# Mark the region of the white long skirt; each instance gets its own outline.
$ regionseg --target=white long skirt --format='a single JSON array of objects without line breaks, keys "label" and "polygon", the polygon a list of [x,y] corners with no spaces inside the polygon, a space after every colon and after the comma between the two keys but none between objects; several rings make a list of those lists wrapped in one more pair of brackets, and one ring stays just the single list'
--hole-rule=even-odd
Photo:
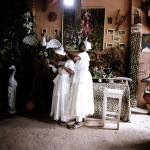
[{"label": "white long skirt", "polygon": [[71,116],[74,117],[79,116],[83,116],[92,115],[94,112],[94,106],[93,89],[93,83],[91,73],[87,70],[78,70],[74,75],[71,87],[70,94],[70,98],[67,104],[67,108],[66,113],[67,111],[67,116]]},{"label": "white long skirt", "polygon": [[67,75],[58,75],[57,78],[54,88],[53,93],[52,103],[50,116],[54,118],[53,119],[57,121],[60,120],[65,122],[66,120],[66,102],[67,102],[69,98],[70,84],[69,76]]}]

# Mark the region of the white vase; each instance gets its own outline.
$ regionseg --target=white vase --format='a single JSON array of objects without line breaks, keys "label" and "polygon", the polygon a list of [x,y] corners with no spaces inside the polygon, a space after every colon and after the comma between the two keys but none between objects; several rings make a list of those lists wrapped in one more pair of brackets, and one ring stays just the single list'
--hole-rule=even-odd
[{"label": "white vase", "polygon": [[42,44],[40,45],[45,47],[47,42],[46,41],[46,36],[42,36],[40,44]]}]

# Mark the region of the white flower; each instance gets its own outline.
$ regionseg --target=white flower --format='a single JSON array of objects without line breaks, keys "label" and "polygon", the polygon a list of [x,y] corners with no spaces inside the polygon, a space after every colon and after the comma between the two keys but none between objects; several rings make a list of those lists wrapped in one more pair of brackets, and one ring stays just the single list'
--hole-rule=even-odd
[{"label": "white flower", "polygon": [[26,14],[28,18],[31,17],[31,16],[30,12],[27,12]]},{"label": "white flower", "polygon": [[25,24],[24,22],[23,27],[26,27],[26,23]]},{"label": "white flower", "polygon": [[[27,29],[27,34],[31,33],[33,29],[33,25],[32,18],[33,20],[32,15],[30,12],[27,12],[22,15],[22,16],[25,21],[23,24],[23,27]],[[31,20],[31,21],[30,22],[30,20]]]},{"label": "white flower", "polygon": [[27,23],[30,25],[28,26],[33,26],[33,23],[31,22]]},{"label": "white flower", "polygon": [[29,30],[28,29],[27,34],[30,34],[32,32]]}]

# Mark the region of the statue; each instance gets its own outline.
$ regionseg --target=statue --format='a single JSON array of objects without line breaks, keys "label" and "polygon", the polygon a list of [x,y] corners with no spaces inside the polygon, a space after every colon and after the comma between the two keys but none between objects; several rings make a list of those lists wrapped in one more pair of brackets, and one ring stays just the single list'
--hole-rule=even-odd
[{"label": "statue", "polygon": [[17,112],[15,107],[16,105],[16,89],[18,85],[18,84],[14,77],[16,72],[16,68],[13,64],[9,69],[10,69],[14,70],[9,78],[8,85],[8,113],[12,114],[16,114]]},{"label": "statue", "polygon": [[88,38],[86,38],[84,42],[85,46],[87,51],[91,49],[92,49],[91,44],[88,40]]}]

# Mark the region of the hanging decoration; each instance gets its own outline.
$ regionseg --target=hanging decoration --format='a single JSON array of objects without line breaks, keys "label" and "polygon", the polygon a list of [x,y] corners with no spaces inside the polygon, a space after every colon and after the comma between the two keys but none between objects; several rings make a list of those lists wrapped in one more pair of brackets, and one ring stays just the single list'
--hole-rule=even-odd
[{"label": "hanging decoration", "polygon": [[105,15],[104,9],[82,9],[81,12],[81,37],[84,42],[86,38],[87,40],[88,38],[88,40],[92,45],[91,44],[92,48],[93,49],[97,49],[102,50],[103,48],[103,41],[104,25],[104,13]]},{"label": "hanging decoration", "polygon": [[120,17],[120,20],[119,18],[120,8],[117,12],[117,14],[115,18],[115,22],[116,28],[115,30],[116,32],[125,20],[127,17],[129,13],[127,13],[124,15]]},{"label": "hanging decoration", "polygon": [[50,22],[54,22],[57,18],[57,16],[56,12],[52,11],[51,12],[50,11],[48,15],[48,19]]},{"label": "hanging decoration", "polygon": [[141,23],[141,10],[137,8],[134,10],[134,25],[140,25]]},{"label": "hanging decoration", "polygon": [[130,66],[131,64],[130,72],[130,76],[132,80],[130,88],[131,88],[131,106],[133,107],[137,106],[137,102],[136,100],[138,93],[138,82],[139,66],[139,62],[140,46],[140,32],[135,33],[137,32],[133,33],[131,33],[130,38],[130,48],[131,46],[130,53],[131,53],[130,56],[131,61],[130,64],[131,62]]},{"label": "hanging decoration", "polygon": [[81,33],[82,39],[84,39],[88,38],[88,36],[92,34],[91,21],[91,14],[86,10],[85,14],[84,15],[81,20],[81,27],[82,35]]}]

